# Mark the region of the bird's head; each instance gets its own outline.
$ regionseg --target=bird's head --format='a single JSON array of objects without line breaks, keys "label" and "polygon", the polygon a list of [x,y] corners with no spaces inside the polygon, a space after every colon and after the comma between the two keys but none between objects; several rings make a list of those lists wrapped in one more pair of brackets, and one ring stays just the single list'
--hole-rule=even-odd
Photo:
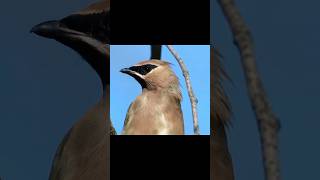
[{"label": "bird's head", "polygon": [[72,14],[59,20],[46,21],[35,26],[30,31],[36,34],[47,38],[54,39],[70,47],[78,52],[83,56],[89,56],[87,55],[90,50],[99,52],[102,54],[107,54],[107,44],[109,44],[110,38],[110,8],[108,8],[106,0],[101,2],[93,4],[81,11]]},{"label": "bird's head", "polygon": [[107,67],[107,60],[110,56],[109,50],[110,36],[110,6],[106,3],[109,3],[109,0],[104,0],[93,4],[81,11],[72,14],[59,20],[47,21],[39,24],[33,27],[31,31],[37,35],[58,41],[78,52],[98,73],[104,84],[109,78],[106,77],[109,73],[106,71],[110,69]]},{"label": "bird's head", "polygon": [[152,60],[148,60],[140,62],[128,68],[124,68],[120,70],[120,72],[127,74],[131,76],[137,80],[139,82],[143,89],[150,90],[164,90],[177,95],[181,100],[181,95],[179,85],[179,81],[177,77],[173,71],[170,66],[170,63],[161,60],[157,60],[153,59]]}]

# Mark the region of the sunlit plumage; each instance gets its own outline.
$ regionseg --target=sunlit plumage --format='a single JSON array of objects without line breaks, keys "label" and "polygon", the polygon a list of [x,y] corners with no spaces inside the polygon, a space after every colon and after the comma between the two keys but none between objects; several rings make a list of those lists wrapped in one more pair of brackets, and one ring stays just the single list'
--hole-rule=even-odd
[{"label": "sunlit plumage", "polygon": [[124,126],[122,133],[124,135],[180,135],[184,134],[184,128],[183,115],[181,109],[181,104],[182,96],[180,91],[178,79],[170,67],[170,64],[164,61],[156,60],[150,60],[146,61],[143,61],[129,68],[125,68],[120,71],[133,77],[138,81],[142,88],[142,92],[131,104],[126,115]]}]

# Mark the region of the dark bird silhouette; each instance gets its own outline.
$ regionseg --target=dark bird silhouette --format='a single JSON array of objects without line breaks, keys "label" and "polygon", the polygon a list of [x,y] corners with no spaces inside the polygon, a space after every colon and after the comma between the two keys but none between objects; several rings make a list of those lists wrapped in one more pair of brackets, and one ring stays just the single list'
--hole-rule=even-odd
[{"label": "dark bird silhouette", "polygon": [[211,173],[213,180],[234,180],[234,177],[232,161],[228,148],[227,139],[225,128],[229,122],[230,116],[230,107],[228,99],[224,91],[222,84],[222,80],[227,77],[226,72],[221,68],[220,56],[217,51],[212,48],[210,49],[211,59],[211,79],[210,83],[211,91],[211,108],[210,112],[211,126],[211,133],[214,135],[211,135],[211,164]]},{"label": "dark bird silhouette", "polygon": [[109,0],[105,0],[91,5],[83,10],[72,14],[60,20],[48,21],[40,24],[33,27],[31,31],[36,34],[48,38],[53,39],[71,48],[80,54],[91,66],[98,74],[103,85],[103,96],[98,104],[85,114],[83,118],[74,124],[62,141],[57,150],[53,162],[49,180],[87,180],[91,179],[98,180],[106,180],[109,176],[107,161],[109,158],[108,149],[109,133],[114,134],[115,132],[111,125],[109,114],[109,63],[110,53],[109,49],[110,39],[110,5]]},{"label": "dark bird silhouette", "polygon": [[109,56],[110,32],[110,8],[108,8],[109,1],[102,1],[91,5],[85,9],[76,13],[70,15],[60,20],[47,21],[33,27],[31,31],[39,35],[47,38],[54,39],[78,52],[96,71],[99,75],[104,86],[109,83],[109,68],[106,68],[108,64],[106,60]]}]

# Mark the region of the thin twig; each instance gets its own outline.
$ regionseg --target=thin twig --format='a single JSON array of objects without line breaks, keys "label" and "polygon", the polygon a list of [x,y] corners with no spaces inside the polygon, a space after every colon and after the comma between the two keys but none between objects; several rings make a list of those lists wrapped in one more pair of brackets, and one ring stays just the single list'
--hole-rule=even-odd
[{"label": "thin twig", "polygon": [[218,0],[221,7],[232,31],[234,38],[234,42],[238,48],[240,52],[243,67],[246,79],[249,97],[250,97],[251,105],[255,113],[259,130],[262,150],[263,162],[266,180],[280,180],[280,165],[278,151],[278,134],[280,125],[278,120],[272,110],[270,105],[266,94],[261,81],[256,65],[256,57],[255,57],[253,41],[249,30],[240,14],[235,5],[234,0]]},{"label": "thin twig", "polygon": [[196,97],[193,92],[190,78],[189,73],[183,61],[178,54],[171,45],[166,45],[169,50],[176,59],[179,64],[184,76],[190,100],[192,109],[193,120],[194,128],[194,134],[196,135],[200,135],[198,122],[197,107],[197,103],[198,101]]}]

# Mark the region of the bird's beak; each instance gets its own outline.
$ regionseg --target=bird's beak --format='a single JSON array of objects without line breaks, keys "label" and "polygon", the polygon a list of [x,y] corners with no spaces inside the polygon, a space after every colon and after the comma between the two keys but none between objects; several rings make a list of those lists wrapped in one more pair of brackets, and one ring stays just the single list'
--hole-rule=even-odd
[{"label": "bird's beak", "polygon": [[62,23],[59,21],[46,21],[35,26],[31,29],[31,33],[34,33],[40,36],[53,39],[56,39],[60,37],[66,37],[74,35],[84,35],[84,33],[77,31],[71,29],[67,27]]},{"label": "bird's beak", "polygon": [[33,33],[37,34],[37,35],[49,38],[53,38],[53,34],[56,34],[57,30],[59,29],[60,25],[59,21],[47,21],[42,23],[41,23],[33,27],[30,32]]},{"label": "bird's beak", "polygon": [[119,71],[126,74],[132,74],[132,71],[128,68],[124,68]]},{"label": "bird's beak", "polygon": [[136,79],[143,79],[143,77],[138,73],[137,73],[129,68],[124,68],[119,71],[125,74],[129,74],[127,75],[134,77]]}]

